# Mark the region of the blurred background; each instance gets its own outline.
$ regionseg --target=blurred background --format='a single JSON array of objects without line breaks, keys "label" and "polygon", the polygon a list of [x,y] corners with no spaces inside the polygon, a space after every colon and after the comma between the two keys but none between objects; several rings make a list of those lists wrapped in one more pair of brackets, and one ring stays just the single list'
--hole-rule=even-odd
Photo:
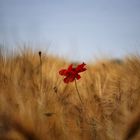
[{"label": "blurred background", "polygon": [[49,53],[73,60],[80,61],[88,61],[95,58],[106,57],[116,58],[120,58],[124,57],[129,54],[140,54],[140,0],[0,0],[0,44],[3,44],[10,49],[17,48],[23,44],[29,45],[31,47],[43,50],[44,51],[48,51]]}]

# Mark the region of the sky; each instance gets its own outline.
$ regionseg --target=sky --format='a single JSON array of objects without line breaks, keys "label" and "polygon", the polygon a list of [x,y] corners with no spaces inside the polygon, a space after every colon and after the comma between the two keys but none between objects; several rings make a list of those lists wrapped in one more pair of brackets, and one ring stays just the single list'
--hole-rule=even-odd
[{"label": "sky", "polygon": [[28,44],[34,48],[37,48],[42,50],[46,50],[55,55],[57,55],[74,60],[87,61],[95,58],[96,57],[106,57],[121,58],[129,54],[134,53],[140,53],[140,0],[0,0],[0,43],[11,48],[16,46],[18,48],[22,44]]}]

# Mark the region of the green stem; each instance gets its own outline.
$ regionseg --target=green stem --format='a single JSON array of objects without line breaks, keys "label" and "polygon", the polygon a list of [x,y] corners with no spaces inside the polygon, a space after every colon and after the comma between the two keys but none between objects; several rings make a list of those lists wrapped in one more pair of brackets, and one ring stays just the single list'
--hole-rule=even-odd
[{"label": "green stem", "polygon": [[75,84],[76,90],[78,94],[80,100],[82,104],[83,104],[79,91],[77,85],[76,78],[75,80]]}]

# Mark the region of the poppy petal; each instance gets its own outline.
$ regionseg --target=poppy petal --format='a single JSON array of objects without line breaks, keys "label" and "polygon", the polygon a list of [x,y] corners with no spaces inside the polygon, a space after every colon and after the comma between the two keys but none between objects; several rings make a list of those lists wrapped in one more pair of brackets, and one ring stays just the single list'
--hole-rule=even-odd
[{"label": "poppy petal", "polygon": [[87,64],[83,63],[79,65],[78,65],[76,69],[77,72],[80,73],[78,72],[82,72],[88,69],[84,68],[84,66]]},{"label": "poppy petal", "polygon": [[73,64],[72,64],[68,67],[68,71],[71,71],[73,66]]},{"label": "poppy petal", "polygon": [[64,75],[65,76],[67,72],[67,70],[65,69],[63,69],[59,71],[60,76],[61,75]]},{"label": "poppy petal", "polygon": [[75,78],[75,75],[71,75],[69,78],[69,82],[73,82]]},{"label": "poppy petal", "polygon": [[69,78],[67,77],[65,78],[64,79],[64,83],[69,83]]},{"label": "poppy petal", "polygon": [[78,80],[82,77],[78,74],[76,76],[77,81]]}]

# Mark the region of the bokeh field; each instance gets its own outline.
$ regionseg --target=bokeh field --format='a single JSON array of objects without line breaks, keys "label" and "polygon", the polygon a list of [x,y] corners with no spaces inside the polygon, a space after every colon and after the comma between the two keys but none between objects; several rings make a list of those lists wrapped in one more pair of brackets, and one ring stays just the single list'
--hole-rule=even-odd
[{"label": "bokeh field", "polygon": [[81,79],[77,81],[77,84],[83,104],[80,103],[74,83],[65,84],[63,81],[63,77],[59,75],[59,69],[66,68],[72,63],[70,61],[64,60],[47,54],[42,52],[40,59],[38,52],[27,49],[23,51],[8,56],[4,51],[0,50],[0,140],[132,140],[140,140],[140,56],[129,56],[121,60],[112,60],[106,59],[91,63],[86,65],[87,70],[81,74]]}]

